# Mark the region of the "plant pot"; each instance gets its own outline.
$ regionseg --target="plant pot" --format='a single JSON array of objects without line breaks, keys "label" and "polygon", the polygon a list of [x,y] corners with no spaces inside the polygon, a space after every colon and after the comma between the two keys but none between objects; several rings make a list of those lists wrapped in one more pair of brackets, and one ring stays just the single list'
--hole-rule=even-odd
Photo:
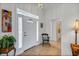
[{"label": "plant pot", "polygon": [[14,46],[10,46],[12,47],[4,48],[0,48],[0,52],[4,52],[5,53],[10,51]]}]

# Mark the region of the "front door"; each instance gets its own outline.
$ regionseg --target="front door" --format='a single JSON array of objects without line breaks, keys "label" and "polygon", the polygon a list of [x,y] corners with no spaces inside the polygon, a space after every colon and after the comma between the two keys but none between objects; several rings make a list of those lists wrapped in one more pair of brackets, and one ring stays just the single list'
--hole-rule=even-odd
[{"label": "front door", "polygon": [[31,19],[33,18],[23,16],[23,49],[25,50],[32,47],[34,44],[35,46],[36,41],[37,43],[36,36],[36,23],[35,19]]}]

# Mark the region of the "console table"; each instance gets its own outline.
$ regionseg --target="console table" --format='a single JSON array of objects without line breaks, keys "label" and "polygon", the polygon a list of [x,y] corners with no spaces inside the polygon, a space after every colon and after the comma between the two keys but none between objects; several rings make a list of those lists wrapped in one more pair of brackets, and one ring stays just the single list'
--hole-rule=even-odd
[{"label": "console table", "polygon": [[75,44],[71,44],[72,55],[74,56],[78,56],[79,54],[79,45]]},{"label": "console table", "polygon": [[13,45],[12,47],[6,48],[0,48],[0,54],[6,54],[8,57],[8,53],[13,50],[14,50],[14,55],[15,57],[16,49]]}]

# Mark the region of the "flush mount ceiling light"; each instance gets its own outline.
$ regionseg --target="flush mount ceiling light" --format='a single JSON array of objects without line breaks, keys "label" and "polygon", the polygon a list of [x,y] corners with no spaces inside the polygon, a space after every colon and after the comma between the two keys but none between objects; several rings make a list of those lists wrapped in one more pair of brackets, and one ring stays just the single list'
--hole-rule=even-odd
[{"label": "flush mount ceiling light", "polygon": [[43,8],[43,4],[41,3],[39,3],[38,6],[38,8],[42,9]]}]

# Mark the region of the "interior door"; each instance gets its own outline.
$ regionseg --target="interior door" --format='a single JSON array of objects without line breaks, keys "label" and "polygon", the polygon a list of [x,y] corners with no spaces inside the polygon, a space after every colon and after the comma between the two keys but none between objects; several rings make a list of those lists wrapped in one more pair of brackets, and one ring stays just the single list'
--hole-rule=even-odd
[{"label": "interior door", "polygon": [[59,41],[61,41],[61,21],[57,21],[56,24],[56,39]]},{"label": "interior door", "polygon": [[31,19],[33,18],[23,16],[23,49],[25,50],[33,46],[33,44],[34,46],[37,41],[36,40],[36,21],[33,21],[36,19]]}]

